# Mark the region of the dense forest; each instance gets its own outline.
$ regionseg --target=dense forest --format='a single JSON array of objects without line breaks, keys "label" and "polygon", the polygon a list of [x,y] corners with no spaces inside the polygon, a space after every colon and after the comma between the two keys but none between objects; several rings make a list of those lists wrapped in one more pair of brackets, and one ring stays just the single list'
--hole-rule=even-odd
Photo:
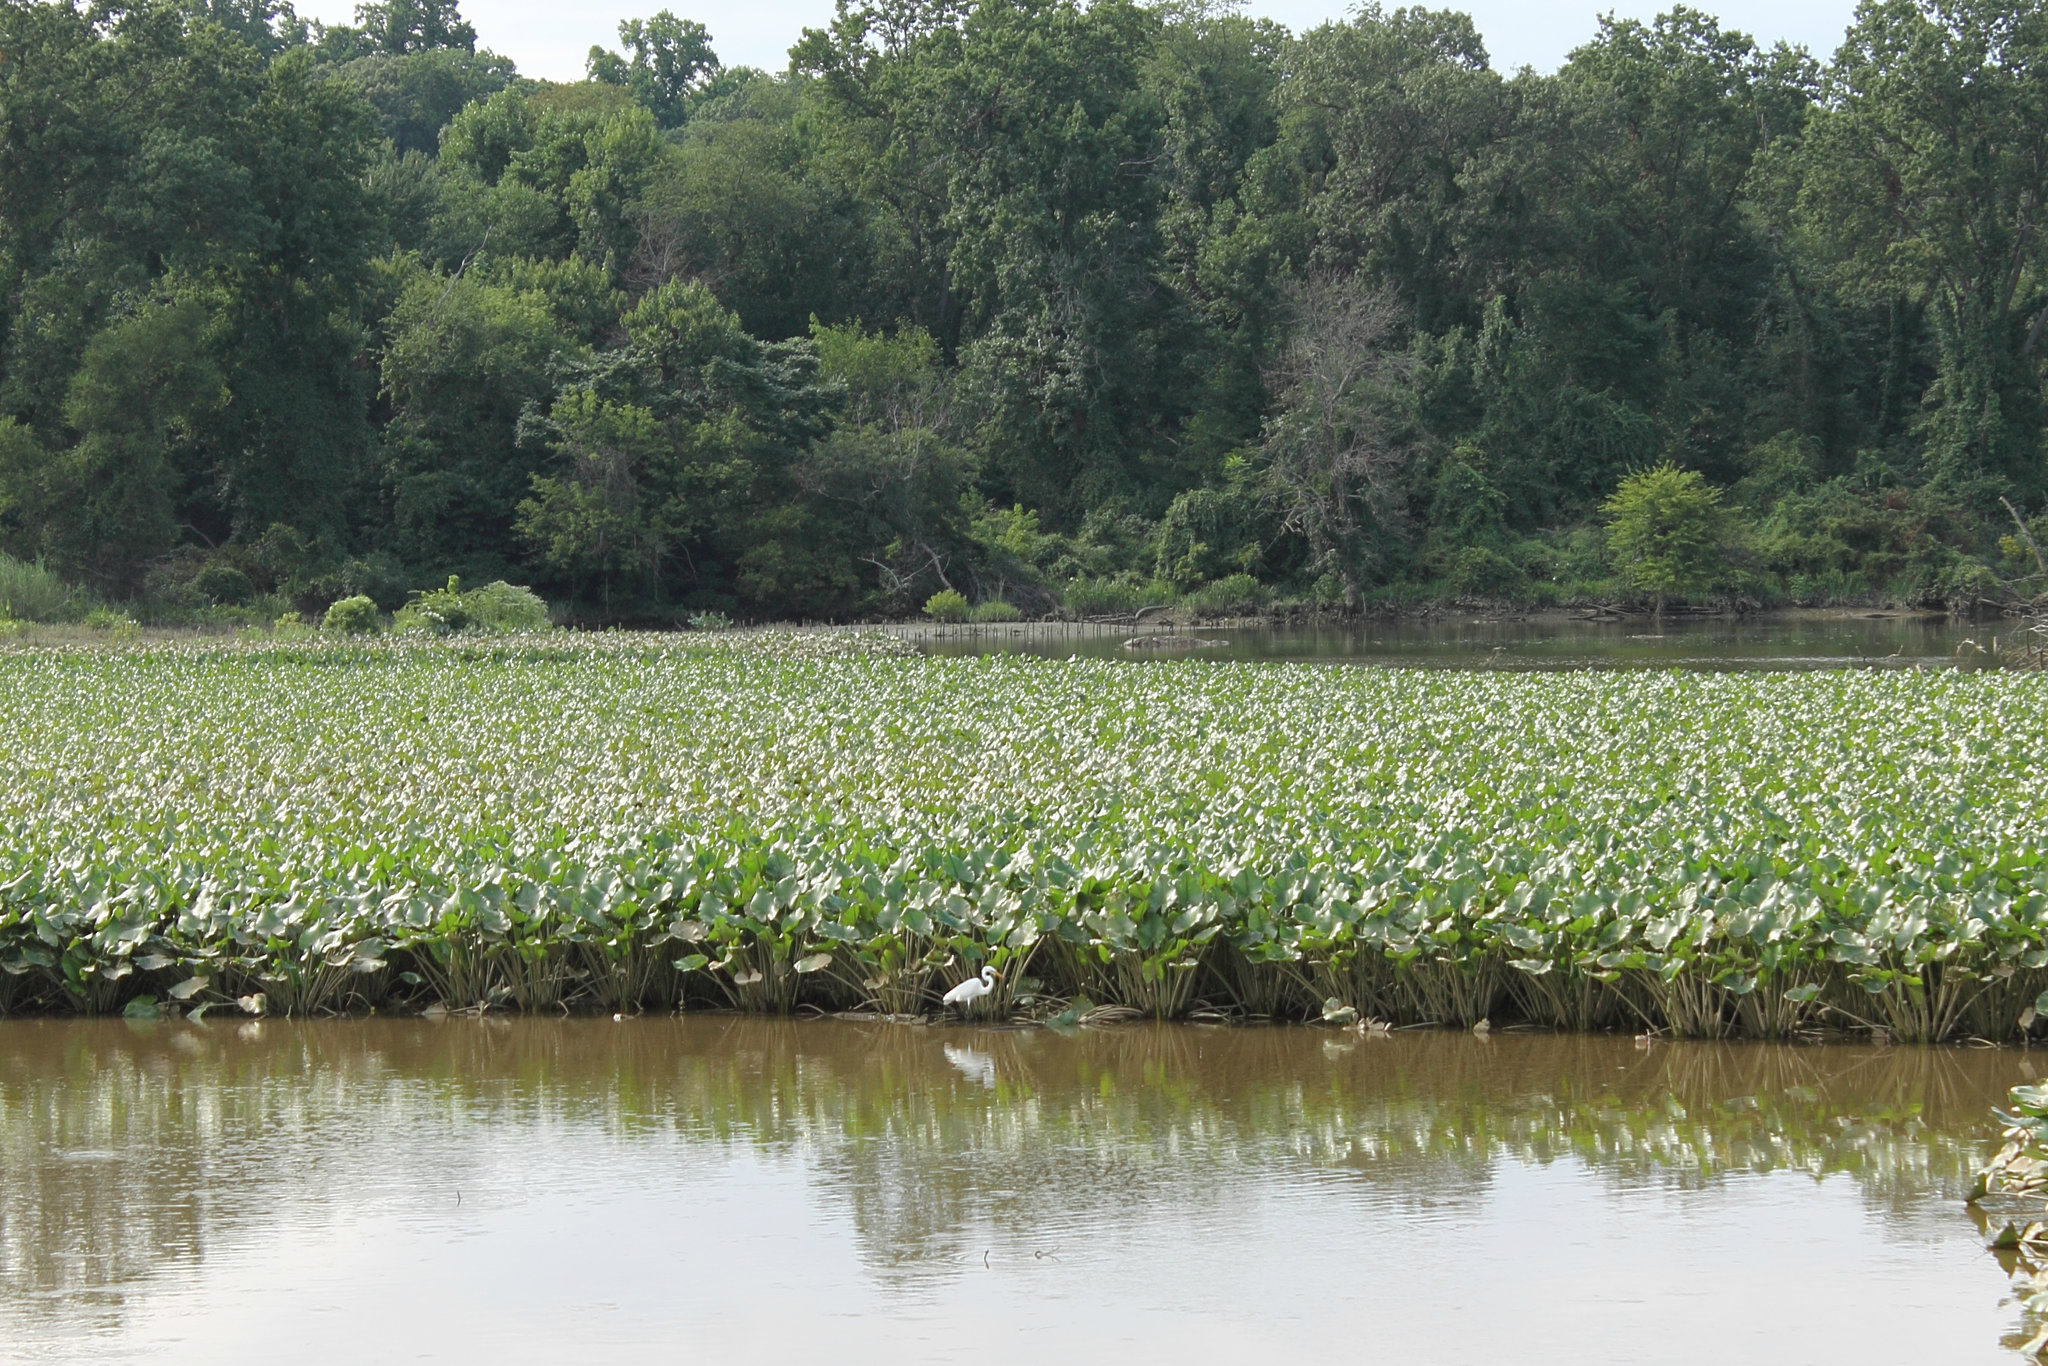
[{"label": "dense forest", "polygon": [[1647,24],[1612,18],[1554,74],[1497,72],[1465,15],[1374,6],[1300,35],[1203,0],[843,0],[829,29],[804,32],[781,73],[723,66],[703,24],[665,12],[627,23],[574,85],[524,79],[444,0],[364,4],[353,27],[307,23],[271,0],[0,1],[0,549],[103,600],[202,621],[365,594],[389,608],[450,575],[528,583],[588,622],[909,614],[944,590],[977,604],[1085,614],[1156,601],[1368,607],[1464,598],[1542,602],[1646,592],[1746,602],[1972,602],[2037,591],[2048,527],[2043,388],[2048,275],[2048,2],[1868,0],[1832,56],[1758,45],[1687,7]]}]

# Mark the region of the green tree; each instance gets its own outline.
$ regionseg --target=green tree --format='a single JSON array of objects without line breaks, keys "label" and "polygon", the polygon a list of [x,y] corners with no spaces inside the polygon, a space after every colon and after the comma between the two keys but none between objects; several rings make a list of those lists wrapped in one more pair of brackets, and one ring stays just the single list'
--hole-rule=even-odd
[{"label": "green tree", "polygon": [[1926,310],[1938,356],[1924,430],[1934,474],[1954,484],[1985,473],[2032,491],[2042,486],[2041,338],[2048,321],[2048,137],[2048,7],[2036,0],[1868,0],[1826,75],[1824,109],[1807,130],[1800,153],[1799,221],[1851,290],[1874,302],[1907,300]]},{"label": "green tree", "polygon": [[[1295,52],[1293,77],[1278,95],[1288,115],[1283,144],[1292,174],[1303,181],[1306,214],[1315,231],[1312,264],[1326,274],[1360,271],[1386,285],[1425,328],[1475,321],[1476,300],[1462,275],[1472,256],[1460,241],[1461,211],[1474,158],[1506,132],[1511,106],[1469,16],[1407,7],[1387,14],[1377,3],[1366,3],[1347,24],[1325,24],[1304,35]],[[1487,205],[1495,213],[1509,205]]]},{"label": "green tree", "polygon": [[700,22],[680,19],[665,9],[646,20],[624,20],[618,25],[619,38],[627,56],[592,46],[585,65],[591,81],[624,87],[651,112],[660,128],[675,128],[687,121],[694,96],[721,71],[721,64],[710,46],[710,34]]},{"label": "green tree", "polygon": [[479,251],[560,260],[573,253],[616,273],[635,255],[641,204],[649,182],[668,153],[650,114],[607,86],[510,89],[466,107],[451,121],[443,137],[444,228],[456,253],[450,266]]},{"label": "green tree", "polygon": [[213,322],[198,301],[185,299],[150,306],[109,326],[93,338],[71,383],[64,419],[80,438],[55,464],[47,489],[42,544],[59,568],[116,594],[134,591],[146,562],[170,548],[176,539],[179,496],[194,473],[193,440],[227,396],[209,344]]},{"label": "green tree", "polygon": [[670,547],[677,510],[649,495],[648,476],[667,449],[652,413],[644,407],[606,401],[588,388],[574,388],[560,395],[549,414],[558,435],[552,447],[566,467],[560,475],[533,475],[531,496],[517,507],[517,528],[551,568],[574,579],[597,579],[603,610],[610,616],[614,583],[620,578],[658,593],[662,562]]},{"label": "green tree", "polygon": [[356,21],[362,32],[382,51],[395,54],[448,49],[473,52],[477,41],[474,27],[461,17],[456,0],[378,0],[357,6]]},{"label": "green tree", "polygon": [[383,133],[401,154],[409,151],[431,156],[438,151],[441,131],[465,105],[503,90],[515,76],[512,62],[489,52],[477,53],[458,48],[429,48],[402,53],[377,51],[337,66],[338,76],[355,88],[374,111]]},{"label": "green tree", "polygon": [[943,589],[975,572],[961,496],[972,487],[972,462],[954,434],[951,395],[935,340],[921,328],[904,327],[891,334],[864,331],[858,324],[830,327],[813,323],[811,333],[825,381],[843,387],[846,397],[835,429],[811,444],[793,466],[793,476],[850,562],[872,568],[876,606],[907,611],[936,587]]},{"label": "green tree", "polygon": [[698,113],[674,139],[675,151],[654,172],[639,206],[637,247],[625,273],[636,287],[647,288],[674,278],[713,280],[720,300],[736,312],[753,335],[779,340],[804,335],[812,315],[835,321],[880,304],[869,271],[873,242],[864,208],[821,164],[800,120],[804,95],[793,84],[754,73]]},{"label": "green tree", "polygon": [[1607,523],[1609,553],[1630,586],[1653,595],[1660,620],[1667,596],[1709,591],[1719,580],[1725,560],[1724,514],[1719,490],[1709,485],[1697,471],[1682,470],[1668,463],[1628,476],[1601,506]]},{"label": "green tree", "polygon": [[421,272],[403,289],[386,324],[390,337],[382,356],[383,393],[392,413],[386,431],[383,482],[386,499],[384,541],[403,559],[438,576],[453,571],[484,579],[501,573],[518,543],[513,535],[516,510],[538,468],[539,454],[519,442],[519,419],[529,404],[547,403],[555,389],[554,368],[574,348],[559,330],[544,297],[458,275],[451,278]]},{"label": "green tree", "polygon": [[813,76],[824,157],[876,214],[878,307],[863,312],[921,324],[957,357],[985,421],[979,436],[989,493],[1077,521],[1086,507],[1112,497],[1156,497],[1149,469],[1198,392],[1183,364],[1190,318],[1173,289],[1161,287],[1160,182],[1142,169],[1159,163],[1162,109],[1141,78],[1162,16],[1123,0],[1084,7],[1069,0],[988,0],[970,7],[947,4],[844,6],[830,32],[810,31],[791,55],[797,69]]}]

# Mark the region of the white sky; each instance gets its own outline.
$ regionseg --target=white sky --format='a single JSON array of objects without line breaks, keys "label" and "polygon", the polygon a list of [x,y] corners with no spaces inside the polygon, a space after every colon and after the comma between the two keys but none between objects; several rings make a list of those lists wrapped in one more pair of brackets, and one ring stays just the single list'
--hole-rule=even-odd
[{"label": "white sky", "polygon": [[[787,50],[805,27],[824,27],[834,12],[833,0],[582,0],[578,3],[543,0],[463,0],[462,12],[478,31],[480,44],[513,59],[523,75],[562,80],[579,79],[591,44],[615,45],[618,21],[667,9],[706,24],[722,62],[781,71],[787,64]],[[1429,7],[1458,9],[1474,15],[1496,69],[1509,72],[1525,63],[1548,72],[1595,31],[1598,14],[1606,12],[1647,19],[1672,3],[1587,0],[1434,0]],[[1803,44],[1823,59],[1833,51],[1854,12],[1853,0],[1694,0],[1694,6],[1716,15],[1724,26],[1747,32],[1766,45],[1781,39]],[[1297,32],[1349,12],[1350,0],[1248,0],[1246,11],[1278,20]],[[356,0],[298,0],[299,14],[333,23],[350,21]]]}]

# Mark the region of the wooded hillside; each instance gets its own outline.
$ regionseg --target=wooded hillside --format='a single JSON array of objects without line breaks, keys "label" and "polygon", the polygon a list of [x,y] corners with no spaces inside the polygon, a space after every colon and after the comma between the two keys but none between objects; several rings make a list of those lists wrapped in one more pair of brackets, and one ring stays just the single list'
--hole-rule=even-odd
[{"label": "wooded hillside", "polygon": [[[626,24],[578,85],[526,81],[444,0],[364,5],[354,27],[312,25],[266,0],[0,4],[0,551],[164,616],[367,594],[388,607],[452,574],[527,582],[591,620],[651,620],[699,609],[752,618],[910,613],[936,592],[1076,613],[1150,601],[1373,603],[1450,596],[1545,600],[1636,591],[1777,601],[1973,601],[2042,588],[2014,509],[2046,540],[2042,365],[2048,307],[2048,5],[2039,0],[1868,0],[1836,54],[1764,49],[1686,7],[1647,25],[1612,19],[1554,75],[1498,73],[1466,16],[1377,6],[1301,35],[1203,3],[881,0],[802,36],[782,73],[723,67],[703,24],[665,12]],[[1625,479],[1662,468],[1664,484],[1690,487],[1687,577],[1654,585],[1609,542]]]}]

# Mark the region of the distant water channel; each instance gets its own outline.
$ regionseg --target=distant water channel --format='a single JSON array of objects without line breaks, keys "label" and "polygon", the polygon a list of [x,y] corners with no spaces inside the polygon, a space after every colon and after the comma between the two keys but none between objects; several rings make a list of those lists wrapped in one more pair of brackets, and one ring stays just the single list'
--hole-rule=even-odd
[{"label": "distant water channel", "polygon": [[1468,612],[1425,619],[1336,624],[1193,628],[1019,625],[899,628],[928,653],[948,655],[1021,652],[1057,657],[1230,659],[1378,665],[1539,669],[1597,668],[1800,669],[1859,667],[1975,667],[1998,638],[2021,624],[2000,619],[1974,621],[1937,615],[1840,612],[1814,612],[1743,617],[1672,617],[1660,626],[1648,617],[1490,616]]},{"label": "distant water channel", "polygon": [[653,1019],[0,1023],[0,1360],[15,1362],[479,1361],[1186,1362],[1581,1363],[2011,1362],[2006,1282],[1959,1200],[1995,1141],[1989,1107],[2035,1069],[2026,1052],[1634,1043],[1628,1038],[1410,1032],[1383,1039],[1309,1028],[1124,1027],[1075,1033],[697,1016]]}]

